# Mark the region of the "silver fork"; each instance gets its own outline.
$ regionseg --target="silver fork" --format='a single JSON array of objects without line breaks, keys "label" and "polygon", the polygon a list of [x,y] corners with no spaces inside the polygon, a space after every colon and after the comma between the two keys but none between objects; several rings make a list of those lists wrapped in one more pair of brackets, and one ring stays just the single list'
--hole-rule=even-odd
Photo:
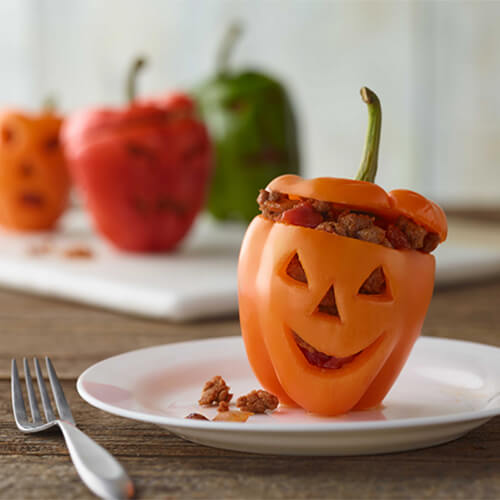
[{"label": "silver fork", "polygon": [[40,395],[45,416],[45,421],[41,417],[27,358],[23,360],[27,391],[32,420],[28,419],[20,382],[16,361],[12,359],[11,378],[12,406],[17,427],[24,433],[33,433],[43,431],[57,425],[61,430],[74,465],[80,477],[87,487],[99,497],[107,499],[120,499],[132,497],[134,489],[131,481],[123,468],[115,458],[99,445],[77,428],[62,388],[50,359],[46,357],[46,365],[53,396],[60,419],[56,418],[52,407],[38,359],[34,358],[34,364]]}]

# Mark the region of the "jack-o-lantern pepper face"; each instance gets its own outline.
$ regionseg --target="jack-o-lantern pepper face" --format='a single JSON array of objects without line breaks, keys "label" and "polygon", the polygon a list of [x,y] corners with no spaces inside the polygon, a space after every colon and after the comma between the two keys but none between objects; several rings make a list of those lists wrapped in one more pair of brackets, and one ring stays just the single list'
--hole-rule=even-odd
[{"label": "jack-o-lantern pepper face", "polygon": [[[326,415],[340,414],[350,410],[374,407],[382,401],[400,372],[421,329],[433,289],[435,261],[429,251],[446,238],[446,217],[437,205],[416,193],[400,190],[389,193],[371,182],[331,178],[306,180],[288,174],[272,181],[259,199],[263,213],[252,221],[243,242],[239,265],[239,297],[241,326],[249,361],[261,384],[279,397],[281,402],[300,406],[309,411]],[[368,155],[379,146],[380,110],[378,106],[376,137],[368,140],[366,151]],[[370,155],[370,165],[363,164],[359,177],[374,176],[377,156]],[[377,98],[366,89],[363,96],[367,102]]]},{"label": "jack-o-lantern pepper face", "polygon": [[38,115],[28,115],[17,112],[5,112],[0,115],[0,225],[19,230],[39,230],[51,228],[62,213],[66,207],[70,188],[70,181],[59,140],[59,133],[62,121],[59,117],[48,111]]}]

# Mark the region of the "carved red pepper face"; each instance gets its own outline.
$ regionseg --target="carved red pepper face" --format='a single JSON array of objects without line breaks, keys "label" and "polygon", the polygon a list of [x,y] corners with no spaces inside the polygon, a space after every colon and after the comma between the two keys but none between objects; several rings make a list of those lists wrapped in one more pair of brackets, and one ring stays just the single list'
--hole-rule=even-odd
[{"label": "carved red pepper face", "polygon": [[91,110],[80,112],[69,119],[64,130],[64,144],[72,173],[78,186],[85,194],[87,204],[99,232],[119,248],[134,251],[167,251],[175,247],[186,234],[203,205],[211,172],[212,160],[211,144],[205,127],[195,116],[192,102],[185,96],[177,95],[165,100],[151,101],[137,101],[124,110]]}]

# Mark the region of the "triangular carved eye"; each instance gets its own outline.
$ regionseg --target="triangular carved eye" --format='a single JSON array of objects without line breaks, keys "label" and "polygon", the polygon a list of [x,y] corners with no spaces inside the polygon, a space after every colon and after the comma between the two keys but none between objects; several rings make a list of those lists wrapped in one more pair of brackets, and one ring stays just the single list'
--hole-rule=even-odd
[{"label": "triangular carved eye", "polygon": [[365,281],[360,288],[358,293],[368,295],[380,295],[385,293],[387,288],[385,275],[382,268],[380,266],[375,269]]},{"label": "triangular carved eye", "polygon": [[300,261],[298,254],[296,253],[289,263],[287,267],[286,272],[291,278],[302,283],[307,284],[307,278],[303,267]]},{"label": "triangular carved eye", "polygon": [[334,289],[332,285],[323,298],[318,306],[317,311],[318,312],[329,315],[339,317],[335,296]]}]

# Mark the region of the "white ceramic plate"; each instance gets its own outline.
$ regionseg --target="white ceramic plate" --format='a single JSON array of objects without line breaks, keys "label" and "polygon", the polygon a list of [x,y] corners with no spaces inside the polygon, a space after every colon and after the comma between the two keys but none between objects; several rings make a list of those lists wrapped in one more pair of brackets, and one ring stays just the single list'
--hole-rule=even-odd
[{"label": "white ceramic plate", "polygon": [[130,352],[104,360],[86,370],[78,379],[77,386],[80,395],[89,403],[105,411],[128,418],[159,424],[173,433],[191,441],[220,448],[259,453],[297,455],[345,455],[382,453],[422,448],[456,439],[500,413],[500,348],[460,341],[423,337],[418,340],[400,377],[379,410],[356,412],[333,418],[315,416],[298,409],[280,408],[269,415],[254,415],[245,423],[190,420],[183,418],[189,413],[198,412],[212,418],[217,410],[201,408],[196,404],[204,382],[216,374],[222,375],[236,396],[260,387],[248,364],[241,337],[231,337],[164,345]]}]

